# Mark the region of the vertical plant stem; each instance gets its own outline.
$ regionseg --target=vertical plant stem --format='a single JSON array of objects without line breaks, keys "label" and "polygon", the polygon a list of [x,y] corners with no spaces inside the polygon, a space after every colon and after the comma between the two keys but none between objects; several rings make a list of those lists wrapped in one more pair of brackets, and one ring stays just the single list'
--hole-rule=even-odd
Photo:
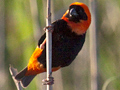
[{"label": "vertical plant stem", "polygon": [[[52,66],[52,62],[51,64],[52,60],[52,34],[51,30],[46,30],[46,53],[47,67],[47,79],[49,82],[50,78],[51,76],[52,78],[51,72],[52,72],[51,68]],[[51,7],[51,0],[47,0],[47,13],[46,24],[48,27],[51,23],[51,11],[50,13]],[[47,90],[52,90],[52,85],[47,85]]]},{"label": "vertical plant stem", "polygon": [[90,65],[91,79],[91,90],[98,90],[98,85],[97,87],[98,83],[97,78],[98,77],[98,73],[96,72],[98,72],[97,67],[97,37],[96,33],[97,35],[96,30],[96,5],[95,0],[90,0],[90,6],[92,19],[92,23],[90,29]]}]

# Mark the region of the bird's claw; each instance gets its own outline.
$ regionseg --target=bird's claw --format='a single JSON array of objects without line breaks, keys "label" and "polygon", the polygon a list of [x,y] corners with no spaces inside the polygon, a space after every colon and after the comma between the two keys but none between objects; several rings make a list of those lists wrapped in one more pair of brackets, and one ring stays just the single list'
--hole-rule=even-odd
[{"label": "bird's claw", "polygon": [[45,79],[42,80],[42,85],[50,85],[54,84],[54,78],[53,77],[49,77],[49,80]]},{"label": "bird's claw", "polygon": [[51,25],[47,26],[42,30],[46,31],[47,30],[53,32],[53,26]]}]

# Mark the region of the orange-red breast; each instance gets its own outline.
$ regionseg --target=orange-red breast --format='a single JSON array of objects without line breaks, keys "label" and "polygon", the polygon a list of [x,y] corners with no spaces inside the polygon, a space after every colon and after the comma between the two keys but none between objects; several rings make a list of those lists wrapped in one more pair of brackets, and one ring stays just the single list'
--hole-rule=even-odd
[{"label": "orange-red breast", "polygon": [[[52,34],[52,71],[55,71],[63,67],[70,65],[73,60],[74,60],[78,53],[81,49],[84,43],[85,39],[86,32],[91,22],[91,16],[90,12],[88,8],[85,4],[79,2],[75,2],[70,5],[68,10],[66,12],[61,19],[57,20],[50,25],[53,31]],[[15,79],[21,82],[21,83],[23,87],[27,87],[34,77],[38,74],[44,72],[46,72],[46,46],[43,47],[45,48],[40,48],[41,43],[45,40],[46,36],[45,33],[40,39],[36,48],[32,55],[26,68],[24,69],[15,76]]]}]

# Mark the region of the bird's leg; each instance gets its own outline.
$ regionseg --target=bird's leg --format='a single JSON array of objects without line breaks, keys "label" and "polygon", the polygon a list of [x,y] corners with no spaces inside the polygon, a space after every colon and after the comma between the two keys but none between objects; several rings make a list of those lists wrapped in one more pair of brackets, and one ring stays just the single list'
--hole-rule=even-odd
[{"label": "bird's leg", "polygon": [[55,78],[51,77],[52,71],[49,76],[50,77],[46,77],[48,78],[42,80],[42,85],[53,85],[54,83],[54,79]]},{"label": "bird's leg", "polygon": [[41,45],[40,43],[40,49],[44,49],[46,42],[46,37],[45,39],[42,43]]},{"label": "bird's leg", "polygon": [[[48,25],[50,26],[47,26],[42,30],[46,31],[47,30],[53,32],[53,25]],[[40,43],[40,49],[44,49],[46,42],[46,38],[42,43],[41,45]]]}]

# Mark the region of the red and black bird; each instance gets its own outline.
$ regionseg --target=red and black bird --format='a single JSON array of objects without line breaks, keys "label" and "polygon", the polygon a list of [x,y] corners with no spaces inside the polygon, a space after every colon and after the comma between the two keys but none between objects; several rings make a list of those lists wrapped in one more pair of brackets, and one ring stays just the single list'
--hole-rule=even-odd
[{"label": "red and black bird", "polygon": [[[90,12],[88,8],[85,4],[79,2],[75,2],[70,5],[68,10],[66,12],[61,19],[57,20],[50,25],[50,29],[51,27],[53,31],[52,34],[52,71],[55,71],[63,67],[70,65],[77,55],[83,46],[84,42],[85,42],[85,38],[86,32],[91,22],[91,16]],[[46,35],[45,33],[40,39],[36,48],[32,55],[26,68],[24,69],[15,76],[15,79],[18,81],[20,81],[23,87],[27,87],[34,77],[38,74],[44,72],[46,72],[46,45],[44,45],[44,48],[41,48],[40,46],[44,41],[45,43]]]}]

